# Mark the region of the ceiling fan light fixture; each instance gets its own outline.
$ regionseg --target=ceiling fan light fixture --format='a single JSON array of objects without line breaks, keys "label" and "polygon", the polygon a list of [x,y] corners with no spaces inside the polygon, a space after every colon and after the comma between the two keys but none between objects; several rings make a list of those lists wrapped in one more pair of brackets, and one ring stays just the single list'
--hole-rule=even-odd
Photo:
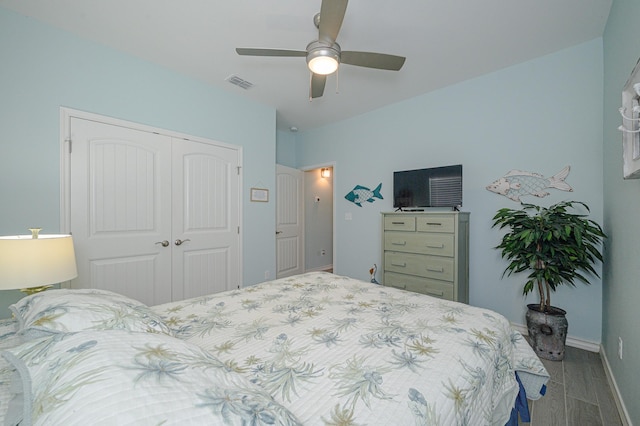
[{"label": "ceiling fan light fixture", "polygon": [[327,75],[331,74],[337,70],[338,66],[338,62],[335,58],[328,56],[320,56],[313,58],[308,62],[308,66],[311,71],[316,74],[323,75]]},{"label": "ceiling fan light fixture", "polygon": [[333,44],[336,48],[332,46],[319,46],[314,48],[308,49],[307,60],[308,67],[312,73],[323,75],[329,75],[336,71],[340,62],[340,55],[337,44]]}]

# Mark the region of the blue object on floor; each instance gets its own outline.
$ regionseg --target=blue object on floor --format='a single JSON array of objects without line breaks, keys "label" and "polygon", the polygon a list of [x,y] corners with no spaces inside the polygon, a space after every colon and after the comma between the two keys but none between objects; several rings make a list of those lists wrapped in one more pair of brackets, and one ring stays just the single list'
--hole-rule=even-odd
[{"label": "blue object on floor", "polygon": [[[519,386],[519,391],[515,401],[514,407],[511,412],[511,416],[508,422],[505,426],[518,426],[518,414],[521,420],[526,423],[530,421],[530,416],[529,409],[526,396],[526,392],[516,371],[515,376]],[[544,384],[540,394],[544,394],[546,391],[546,387]]]}]

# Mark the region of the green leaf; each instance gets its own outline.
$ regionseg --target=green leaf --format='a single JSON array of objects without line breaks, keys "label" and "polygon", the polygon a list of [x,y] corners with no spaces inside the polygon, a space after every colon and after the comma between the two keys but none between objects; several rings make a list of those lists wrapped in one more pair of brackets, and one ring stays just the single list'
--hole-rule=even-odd
[{"label": "green leaf", "polygon": [[577,201],[564,201],[546,208],[532,204],[522,203],[520,209],[500,208],[493,218],[492,227],[509,230],[495,248],[500,250],[501,257],[509,262],[501,276],[529,272],[523,287],[523,295],[535,290],[539,281],[553,291],[563,283],[574,287],[577,280],[589,285],[588,275],[599,276],[593,266],[597,261],[602,262],[601,247],[606,236],[599,224],[582,214],[567,212],[579,205],[589,213],[589,208],[585,203]]}]

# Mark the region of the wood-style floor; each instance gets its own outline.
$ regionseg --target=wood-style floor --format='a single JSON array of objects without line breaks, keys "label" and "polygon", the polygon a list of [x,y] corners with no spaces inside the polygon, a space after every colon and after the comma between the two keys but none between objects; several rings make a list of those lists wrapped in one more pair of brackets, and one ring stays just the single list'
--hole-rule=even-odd
[{"label": "wood-style floor", "polygon": [[564,361],[554,361],[542,360],[550,376],[550,380],[547,384],[547,394],[537,401],[529,401],[531,422],[519,424],[533,426],[590,426],[594,425],[611,426],[622,426],[622,422],[618,413],[613,396],[606,377],[601,358],[599,354],[567,346]]}]

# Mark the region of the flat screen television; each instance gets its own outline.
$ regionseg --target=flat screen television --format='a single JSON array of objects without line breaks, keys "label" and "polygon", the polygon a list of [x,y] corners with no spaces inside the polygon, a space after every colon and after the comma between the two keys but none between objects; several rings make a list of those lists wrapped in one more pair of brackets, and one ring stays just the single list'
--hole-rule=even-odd
[{"label": "flat screen television", "polygon": [[394,190],[394,208],[401,210],[422,210],[429,207],[450,207],[457,210],[462,204],[462,165],[446,166],[394,172],[393,186]]}]

